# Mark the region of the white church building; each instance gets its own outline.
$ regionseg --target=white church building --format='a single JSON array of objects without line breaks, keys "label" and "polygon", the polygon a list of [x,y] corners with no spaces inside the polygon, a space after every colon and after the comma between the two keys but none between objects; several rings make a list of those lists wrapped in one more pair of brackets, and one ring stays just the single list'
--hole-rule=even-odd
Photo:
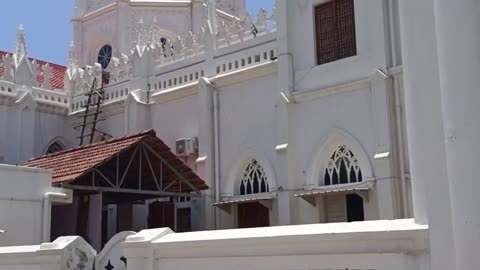
[{"label": "white church building", "polygon": [[[247,14],[244,0],[169,0],[77,0],[72,20],[74,37],[66,66],[35,60],[27,54],[28,29],[19,28],[14,52],[1,52],[0,86],[0,163],[51,170],[53,191],[68,194],[68,199],[52,201],[49,230],[44,230],[41,240],[47,242],[66,235],[81,235],[98,251],[118,232],[167,227],[176,232],[215,230],[292,225],[355,222],[340,226],[337,233],[347,228],[390,230],[378,220],[400,220],[407,230],[426,232],[428,245],[416,235],[404,233],[414,243],[407,248],[409,266],[376,269],[478,269],[480,242],[476,171],[480,149],[476,141],[480,132],[480,92],[476,91],[480,66],[480,4],[472,0],[451,1],[443,0],[276,0],[271,13],[262,8],[257,14]],[[0,219],[0,228],[8,234],[13,223]],[[168,269],[185,269],[196,265],[187,263]],[[39,244],[38,238],[21,244]],[[167,235],[165,242],[155,244],[172,245]],[[188,232],[181,241],[190,241]]]}]

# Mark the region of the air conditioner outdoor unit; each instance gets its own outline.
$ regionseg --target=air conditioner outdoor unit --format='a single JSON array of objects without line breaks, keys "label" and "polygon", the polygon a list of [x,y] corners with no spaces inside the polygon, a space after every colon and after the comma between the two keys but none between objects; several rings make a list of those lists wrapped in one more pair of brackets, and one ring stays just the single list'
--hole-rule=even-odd
[{"label": "air conditioner outdoor unit", "polygon": [[178,156],[182,156],[184,157],[192,155],[196,155],[198,152],[198,140],[195,136],[195,138],[186,138],[180,139],[176,141],[176,153]]}]

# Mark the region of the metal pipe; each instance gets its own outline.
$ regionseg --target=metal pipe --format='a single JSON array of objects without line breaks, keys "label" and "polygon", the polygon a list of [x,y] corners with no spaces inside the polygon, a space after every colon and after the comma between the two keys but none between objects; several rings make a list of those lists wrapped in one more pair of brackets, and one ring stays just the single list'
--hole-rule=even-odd
[{"label": "metal pipe", "polygon": [[392,60],[392,66],[394,67],[398,65],[398,62],[396,50],[395,34],[394,9],[394,1],[396,0],[389,0],[388,5],[389,3],[389,15],[388,13],[389,19],[389,23],[390,41],[390,45]]},{"label": "metal pipe", "polygon": [[[220,173],[219,154],[220,150],[219,149],[219,108],[218,95],[219,95],[218,91],[214,89],[213,96],[213,112],[214,110],[213,116],[214,124],[213,122],[214,136],[214,159],[215,193],[215,203],[218,203],[220,200]],[[219,229],[219,211],[214,207],[214,217],[215,217],[214,221],[215,229]]]},{"label": "metal pipe", "polygon": [[400,99],[399,88],[396,80],[394,80],[393,90],[395,95],[396,124],[398,137],[399,157],[399,166],[401,182],[402,190],[403,216],[405,218],[407,218],[409,214],[408,204],[407,189],[406,185],[405,164],[404,141],[403,134],[402,123]]}]

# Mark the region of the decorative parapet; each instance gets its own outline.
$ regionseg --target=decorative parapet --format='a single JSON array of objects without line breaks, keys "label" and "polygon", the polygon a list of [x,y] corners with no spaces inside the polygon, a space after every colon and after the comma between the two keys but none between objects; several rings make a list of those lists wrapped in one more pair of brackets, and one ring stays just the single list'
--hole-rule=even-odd
[{"label": "decorative parapet", "polygon": [[[133,48],[130,52],[117,56],[113,56],[103,75],[107,78],[104,82],[105,98],[105,104],[125,99],[131,91],[141,89],[151,94],[197,83],[200,77],[213,77],[233,72],[274,61],[277,55],[276,32],[276,6],[270,16],[265,9],[260,9],[255,18],[247,13],[243,18],[235,17],[217,9],[215,1],[204,0],[204,23],[199,33],[188,32],[171,40],[161,35],[160,27],[156,19],[148,26],[141,19],[136,26],[136,41]],[[94,76],[101,76],[101,68],[93,68],[88,66],[83,69],[78,67],[72,44],[69,57],[69,61],[65,85],[70,97],[70,112],[75,113],[82,110],[82,106],[88,101],[84,93],[90,89]]]},{"label": "decorative parapet", "polygon": [[52,91],[53,90],[37,87],[29,87],[18,85],[13,82],[0,79],[0,105],[12,105],[16,102],[27,92],[31,92],[32,96],[39,106],[38,108],[42,111],[60,114],[66,114],[68,110],[69,98],[66,92],[60,90]]}]

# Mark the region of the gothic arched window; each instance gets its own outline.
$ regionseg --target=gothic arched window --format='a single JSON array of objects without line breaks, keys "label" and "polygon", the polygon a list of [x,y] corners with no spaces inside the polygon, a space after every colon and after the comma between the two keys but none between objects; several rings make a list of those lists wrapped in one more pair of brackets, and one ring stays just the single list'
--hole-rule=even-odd
[{"label": "gothic arched window", "polygon": [[346,184],[351,183],[362,182],[362,172],[357,159],[351,151],[344,145],[340,145],[333,154],[328,161],[324,176],[324,185],[329,186],[329,185]]},{"label": "gothic arched window", "polygon": [[55,142],[49,146],[46,152],[46,154],[50,154],[61,151],[62,149],[63,151],[63,147],[62,147],[56,142]]},{"label": "gothic arched window", "polygon": [[257,160],[252,159],[243,172],[240,184],[240,195],[246,195],[260,193],[269,192],[269,187],[266,175],[263,167],[259,164]]}]

